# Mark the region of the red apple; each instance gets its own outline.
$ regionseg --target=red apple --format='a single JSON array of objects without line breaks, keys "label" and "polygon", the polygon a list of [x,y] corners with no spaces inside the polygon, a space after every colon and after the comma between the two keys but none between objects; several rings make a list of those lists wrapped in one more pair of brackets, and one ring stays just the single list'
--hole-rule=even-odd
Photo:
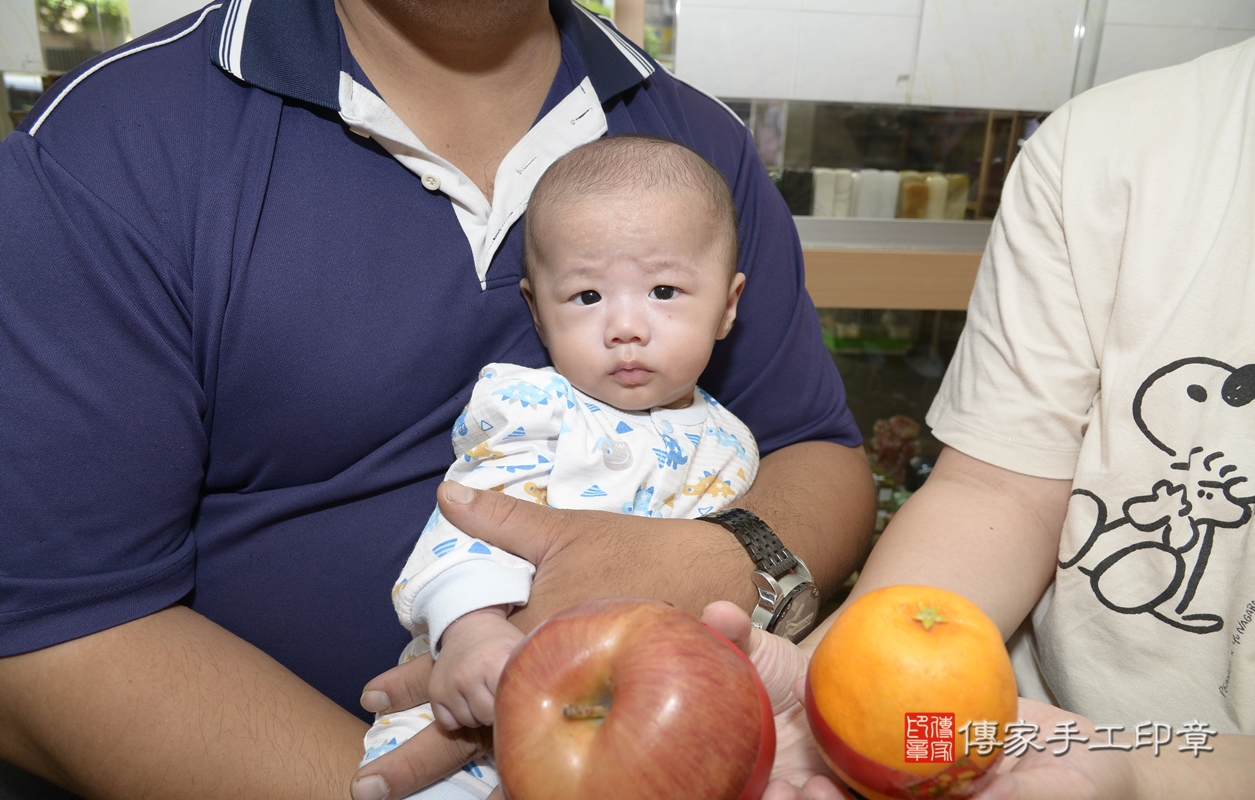
[{"label": "red apple", "polygon": [[505,666],[496,695],[494,741],[497,767],[507,796],[512,800],[693,800],[749,800],[759,798],[768,780],[775,753],[775,729],[768,695],[753,665],[732,643],[691,616],[661,602],[610,598],[579,604],[547,620],[524,639]]}]

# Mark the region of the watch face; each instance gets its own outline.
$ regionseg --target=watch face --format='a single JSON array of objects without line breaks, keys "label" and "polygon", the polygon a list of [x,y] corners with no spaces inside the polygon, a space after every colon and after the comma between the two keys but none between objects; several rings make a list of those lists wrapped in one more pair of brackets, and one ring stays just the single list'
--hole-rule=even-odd
[{"label": "watch face", "polygon": [[772,632],[795,642],[804,637],[814,625],[819,608],[818,589],[812,585],[805,587],[786,599],[771,629]]}]

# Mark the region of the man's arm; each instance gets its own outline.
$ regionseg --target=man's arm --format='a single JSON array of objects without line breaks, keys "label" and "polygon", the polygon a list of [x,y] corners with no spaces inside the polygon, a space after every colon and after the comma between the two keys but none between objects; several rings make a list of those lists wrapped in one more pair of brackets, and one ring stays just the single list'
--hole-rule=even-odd
[{"label": "man's arm", "polygon": [[345,798],[349,779],[361,757],[365,724],[336,705],[265,654],[189,609],[177,606],[98,633],[41,650],[0,659],[0,757],[89,798],[302,798]]},{"label": "man's arm", "polygon": [[[824,598],[831,597],[868,554],[875,517],[875,487],[862,447],[850,447],[824,442],[802,442],[778,450],[764,457],[753,487],[733,505],[752,511],[771,525],[788,548],[805,562]],[[748,584],[749,567],[743,566],[735,579]],[[749,599],[738,604],[751,609],[754,598],[751,591]]]},{"label": "man's arm", "polygon": [[[442,511],[458,528],[536,563],[537,574],[529,603],[512,617],[525,631],[574,603],[595,597],[634,596],[661,599],[696,615],[712,600],[727,599],[751,610],[757,596],[749,575],[756,568],[736,539],[720,527],[689,520],[653,520],[617,514],[549,509],[509,499],[497,493],[476,492],[467,503],[456,503],[454,486],[447,483],[440,497]],[[752,511],[772,525],[786,545],[807,562],[824,596],[832,595],[866,552],[874,513],[874,487],[861,449],[810,441],[787,447],[763,457],[753,488],[734,504]]]},{"label": "man's arm", "polygon": [[[749,610],[757,597],[749,577],[754,567],[741,545],[721,527],[692,520],[656,520],[617,514],[551,509],[493,492],[478,491],[447,481],[437,493],[445,517],[462,531],[536,563],[536,578],[528,604],[510,618],[525,631],[575,603],[592,598],[623,596],[662,599],[696,615],[710,602],[726,598]],[[805,442],[780,449],[763,458],[753,488],[737,502],[772,525],[786,545],[806,562],[825,596],[831,596],[866,553],[874,517],[874,492],[870,471],[861,450],[823,442]],[[431,725],[407,743],[363,767],[355,779],[354,796],[359,800],[398,798],[456,768],[473,749],[469,744],[461,754],[445,750],[433,756],[431,746],[443,735]],[[432,661],[426,656],[394,669],[367,684],[362,703],[371,711],[410,708],[426,699],[426,682]]]}]

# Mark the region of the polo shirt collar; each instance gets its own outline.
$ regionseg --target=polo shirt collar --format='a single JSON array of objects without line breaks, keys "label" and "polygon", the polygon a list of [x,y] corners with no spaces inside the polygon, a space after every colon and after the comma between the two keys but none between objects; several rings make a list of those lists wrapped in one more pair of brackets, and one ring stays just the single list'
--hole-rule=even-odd
[{"label": "polo shirt collar", "polygon": [[[342,67],[340,47],[340,27],[333,0],[230,0],[226,5],[215,40],[213,63],[248,84],[277,94],[339,111],[340,74]],[[549,0],[554,20],[579,51],[599,100],[603,103],[646,80],[654,71],[654,63],[606,21],[569,0]]]}]

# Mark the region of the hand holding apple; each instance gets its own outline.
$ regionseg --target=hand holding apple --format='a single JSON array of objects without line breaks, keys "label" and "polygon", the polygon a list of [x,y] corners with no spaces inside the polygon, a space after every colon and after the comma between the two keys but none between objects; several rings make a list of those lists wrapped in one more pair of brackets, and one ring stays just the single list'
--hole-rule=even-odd
[{"label": "hand holding apple", "polygon": [[776,732],[776,753],[771,779],[762,796],[762,800],[852,800],[852,796],[836,787],[836,780],[820,752],[810,729],[803,704],[805,676],[809,662],[807,655],[794,643],[784,638],[753,627],[749,617],[740,607],[727,601],[716,601],[703,610],[701,621],[726,637],[751,659],[771,699]]},{"label": "hand holding apple", "polygon": [[527,636],[506,665],[497,689],[494,740],[498,770],[507,796],[513,800],[604,798],[610,800],[678,800],[699,797],[705,800],[748,800],[761,796],[774,760],[775,733],[770,700],[751,662],[727,640],[686,613],[656,601],[613,599],[584,602],[550,618]]}]

